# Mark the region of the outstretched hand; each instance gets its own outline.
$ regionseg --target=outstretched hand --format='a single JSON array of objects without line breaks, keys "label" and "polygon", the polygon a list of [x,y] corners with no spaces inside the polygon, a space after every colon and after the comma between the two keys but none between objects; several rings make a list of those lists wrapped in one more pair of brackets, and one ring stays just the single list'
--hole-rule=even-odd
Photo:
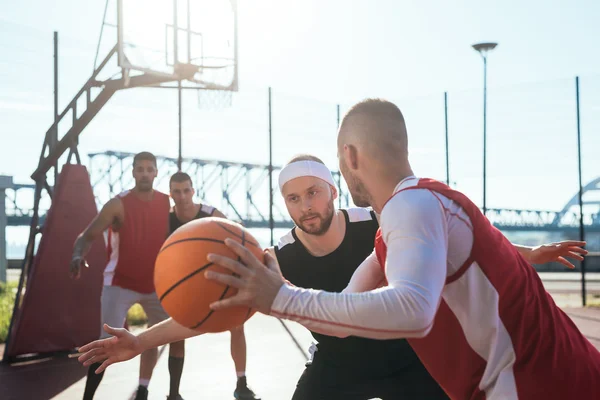
[{"label": "outstretched hand", "polygon": [[209,270],[205,272],[206,278],[238,288],[237,294],[229,298],[217,301],[210,305],[211,309],[218,310],[238,306],[247,306],[265,314],[269,314],[274,300],[282,286],[285,282],[275,258],[266,251],[264,264],[254,256],[252,252],[234,240],[226,239],[225,244],[240,257],[241,262],[228,257],[211,253],[206,257],[209,261],[229,269],[234,274],[224,274]]},{"label": "outstretched hand", "polygon": [[558,262],[570,269],[575,269],[574,265],[566,258],[571,258],[580,261],[584,260],[584,256],[588,254],[588,251],[582,248],[586,245],[586,241],[564,241],[560,242],[545,244],[532,248],[528,258],[530,263],[535,264],[542,264],[550,262]]},{"label": "outstretched hand", "polygon": [[76,280],[80,278],[81,277],[81,273],[82,267],[86,267],[90,268],[86,261],[83,257],[76,257],[71,260],[69,268],[70,268],[70,276],[71,278]]},{"label": "outstretched hand", "polygon": [[109,338],[94,341],[79,348],[79,352],[83,353],[78,359],[84,366],[88,366],[94,363],[102,363],[100,367],[96,369],[95,373],[101,373],[109,366],[113,364],[131,359],[142,352],[138,337],[127,330],[122,328],[114,328],[104,324],[103,329],[113,336]]}]

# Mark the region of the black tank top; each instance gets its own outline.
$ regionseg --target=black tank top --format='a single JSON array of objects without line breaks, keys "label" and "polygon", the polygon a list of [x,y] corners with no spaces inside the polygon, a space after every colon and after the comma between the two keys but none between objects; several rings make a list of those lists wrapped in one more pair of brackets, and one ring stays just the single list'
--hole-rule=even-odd
[{"label": "black tank top", "polygon": [[[185,224],[178,219],[176,214],[174,210],[171,210],[169,217],[169,234],[171,234],[180,227]],[[212,216],[215,210],[214,207],[202,204],[198,212],[194,218],[195,219],[203,218]]]},{"label": "black tank top", "polygon": [[[376,232],[379,226],[374,212],[361,208],[350,208],[342,211],[346,220],[346,230],[344,238],[339,247],[331,253],[321,257],[312,256],[297,237],[294,228],[280,239],[275,251],[283,276],[293,284],[299,287],[318,289],[334,292],[341,292],[348,284],[354,272],[364,259],[373,252]],[[391,375],[396,371],[420,362],[412,349],[406,340],[378,340],[355,337],[339,338],[310,331],[312,335],[318,342],[316,356],[338,368],[350,369],[370,376]]]}]

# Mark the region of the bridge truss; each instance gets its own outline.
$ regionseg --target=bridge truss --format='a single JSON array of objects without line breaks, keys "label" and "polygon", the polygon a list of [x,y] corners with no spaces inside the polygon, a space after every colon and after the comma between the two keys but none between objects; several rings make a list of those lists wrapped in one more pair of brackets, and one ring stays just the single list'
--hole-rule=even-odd
[{"label": "bridge truss", "polygon": [[[239,221],[249,228],[269,228],[269,202],[268,165],[192,158],[183,158],[182,171],[187,172],[192,178],[196,192],[196,199],[218,207],[231,218]],[[577,233],[579,226],[579,216],[578,209],[571,201],[560,211],[504,209],[488,209],[487,215],[494,225],[505,231],[560,231]],[[99,208],[116,194],[133,186],[132,167],[133,153],[108,151],[89,154],[88,168]],[[14,184],[13,188],[7,190],[7,206],[8,226],[29,225],[33,212],[33,193],[35,185]],[[159,173],[155,187],[167,193],[169,176],[177,171],[178,159],[161,156],[157,156]],[[275,228],[291,228],[293,224],[286,211],[283,199],[275,194],[273,216]],[[340,195],[337,201],[339,207],[351,206],[350,196],[343,180],[338,172],[333,172]],[[585,232],[600,232],[600,213],[597,209],[584,215]],[[599,190],[600,178],[590,182],[584,189],[588,191]],[[275,181],[280,167],[274,166],[273,176]],[[42,197],[40,204],[48,203]],[[40,214],[43,222],[43,212]],[[278,187],[274,184],[275,192]],[[600,203],[592,202],[595,206]]]}]

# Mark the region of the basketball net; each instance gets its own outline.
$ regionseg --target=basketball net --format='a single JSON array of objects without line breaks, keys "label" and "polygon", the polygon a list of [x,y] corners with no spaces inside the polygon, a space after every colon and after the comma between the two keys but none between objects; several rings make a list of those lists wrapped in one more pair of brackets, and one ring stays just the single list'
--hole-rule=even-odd
[{"label": "basketball net", "polygon": [[204,111],[212,111],[221,110],[226,108],[230,108],[232,104],[232,96],[233,92],[230,90],[204,90],[200,89],[197,90],[198,96],[198,108]]},{"label": "basketball net", "polygon": [[[201,89],[197,91],[198,97],[198,109],[210,111],[220,110],[231,107],[232,103],[233,91],[229,90],[215,89],[207,90],[209,89]],[[233,80],[233,69],[230,67],[226,67],[222,68],[201,70],[205,74],[204,76],[208,81],[223,85],[227,85]]]}]

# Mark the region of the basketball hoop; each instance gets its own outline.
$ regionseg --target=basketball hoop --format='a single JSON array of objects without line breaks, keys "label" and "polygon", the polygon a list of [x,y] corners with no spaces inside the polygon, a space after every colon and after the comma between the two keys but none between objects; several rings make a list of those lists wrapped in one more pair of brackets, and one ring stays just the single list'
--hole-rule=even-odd
[{"label": "basketball hoop", "polygon": [[[215,111],[231,107],[233,90],[226,88],[221,89],[217,87],[211,87],[204,89],[200,89],[197,91],[198,95],[198,107],[203,110]],[[209,82],[215,82],[225,84],[233,80],[233,63],[229,66],[225,65],[223,67],[211,68],[206,69],[200,68],[207,78],[209,78]]]},{"label": "basketball hoop", "polygon": [[179,78],[180,79],[187,80],[192,79],[199,69],[199,66],[187,63],[177,63],[174,67],[174,72]]},{"label": "basketball hoop", "polygon": [[230,108],[232,104],[232,96],[233,92],[230,90],[220,90],[200,89],[197,91],[198,95],[198,108],[202,110],[210,111],[214,111],[221,110],[226,108]]}]

